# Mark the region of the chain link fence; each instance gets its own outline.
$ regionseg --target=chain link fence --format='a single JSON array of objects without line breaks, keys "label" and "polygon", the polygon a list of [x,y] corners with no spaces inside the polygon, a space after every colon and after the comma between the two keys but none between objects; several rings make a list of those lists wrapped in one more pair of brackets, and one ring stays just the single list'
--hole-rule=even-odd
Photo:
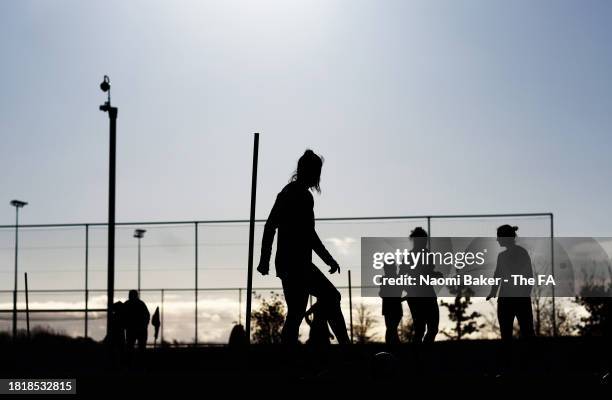
[{"label": "chain link fence", "polygon": [[[198,344],[226,343],[233,324],[243,323],[246,292],[248,237],[248,220],[226,220],[222,221],[152,222],[118,223],[116,229],[116,300],[125,300],[129,289],[137,289],[140,281],[141,296],[152,314],[158,306],[161,312],[162,326],[159,339],[169,343]],[[107,227],[102,223],[70,224],[19,225],[17,310],[19,329],[25,329],[25,311],[24,272],[28,273],[28,304],[32,329],[48,329],[74,336],[83,336],[98,340],[104,339],[106,325]],[[362,303],[375,323],[374,335],[381,336],[382,326],[378,299],[360,298],[360,237],[406,237],[417,225],[427,229],[431,236],[494,236],[497,226],[507,223],[520,226],[520,235],[534,237],[553,237],[553,215],[549,213],[517,214],[413,216],[317,219],[317,232],[342,267],[342,274],[329,277],[342,293],[342,304],[348,324],[351,313],[355,315]],[[0,226],[0,331],[11,332],[15,268],[15,225]],[[279,281],[273,276],[262,277],[256,274],[253,286],[258,294],[265,297],[272,292],[282,294]],[[255,230],[255,260],[259,260],[259,250],[264,221],[258,219]],[[139,248],[134,229],[146,229]],[[352,270],[352,296],[349,296],[347,270]],[[314,263],[323,268],[325,264],[315,256]],[[259,307],[256,299],[252,309]]]}]

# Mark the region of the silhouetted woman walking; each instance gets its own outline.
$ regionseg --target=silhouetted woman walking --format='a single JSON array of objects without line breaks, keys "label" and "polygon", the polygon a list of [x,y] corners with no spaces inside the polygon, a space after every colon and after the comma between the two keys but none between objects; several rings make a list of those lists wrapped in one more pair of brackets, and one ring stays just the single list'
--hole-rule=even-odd
[{"label": "silhouetted woman walking", "polygon": [[278,195],[275,203],[265,225],[262,243],[260,264],[257,269],[262,275],[268,275],[272,246],[276,230],[278,229],[277,248],[275,262],[277,275],[281,280],[288,311],[282,333],[283,344],[297,344],[300,325],[305,315],[309,295],[315,296],[320,304],[339,343],[344,344],[349,342],[345,321],[340,306],[341,295],[335,287],[312,262],[312,250],[330,267],[329,274],[340,272],[340,267],[325,247],[316,233],[313,208],[314,202],[310,189],[313,189],[320,193],[320,178],[323,160],[311,150],[307,150],[299,159],[296,171],[291,180]]}]

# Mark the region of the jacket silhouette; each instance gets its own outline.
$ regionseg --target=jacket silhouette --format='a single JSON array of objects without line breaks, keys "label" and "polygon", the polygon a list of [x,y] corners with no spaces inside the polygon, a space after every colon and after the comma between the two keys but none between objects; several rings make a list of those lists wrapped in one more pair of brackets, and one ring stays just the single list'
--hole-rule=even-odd
[{"label": "jacket silhouette", "polygon": [[137,341],[138,345],[138,349],[143,351],[146,347],[148,332],[148,326],[150,319],[150,314],[147,307],[143,301],[139,299],[138,291],[134,290],[130,290],[129,295],[129,299],[124,303],[123,307],[124,321],[126,332],[126,340],[128,349],[133,349]]},{"label": "jacket silhouette", "polygon": [[313,207],[314,203],[313,196],[306,186],[296,181],[287,184],[278,195],[275,203],[265,225],[262,244],[261,263],[269,263],[271,256],[272,245],[276,230],[278,230],[277,247],[275,262],[277,276],[282,279],[295,272],[295,269],[308,268],[312,262],[312,251],[316,252],[319,257],[328,265],[338,265],[323,244],[315,230],[315,224]]}]

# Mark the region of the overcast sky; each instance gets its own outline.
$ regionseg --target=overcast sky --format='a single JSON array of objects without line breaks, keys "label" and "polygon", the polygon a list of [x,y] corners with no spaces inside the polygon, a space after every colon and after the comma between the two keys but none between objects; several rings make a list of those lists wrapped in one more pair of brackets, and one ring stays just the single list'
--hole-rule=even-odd
[{"label": "overcast sky", "polygon": [[[315,211],[319,217],[485,213],[554,212],[557,235],[612,236],[609,213],[612,202],[611,128],[612,124],[612,3],[608,1],[331,1],[138,1],[0,1],[0,143],[0,224],[14,223],[13,197],[31,202],[22,213],[22,223],[103,222],[107,217],[108,117],[97,109],[105,97],[98,87],[104,73],[111,77],[113,102],[119,108],[117,168],[117,220],[121,221],[248,218],[253,132],[261,132],[257,217],[266,218],[276,194],[289,178],[301,153],[308,147],[325,156],[321,196],[315,196]],[[60,235],[24,234],[22,268],[32,273],[32,288],[83,286],[83,231],[65,231]],[[145,243],[145,287],[190,287],[193,283],[192,232],[189,228],[150,232]],[[244,286],[246,229],[202,231],[201,286]],[[321,226],[322,237],[345,266],[359,255],[350,252],[362,234],[404,235],[409,225]],[[118,287],[134,287],[136,254],[130,228],[118,232]],[[91,286],[105,287],[104,232],[94,233],[91,254]],[[2,289],[12,286],[12,232],[1,232]],[[226,331],[233,316],[221,317],[214,313],[208,316]],[[279,285],[274,278],[257,278],[256,285]],[[346,274],[334,278],[335,284],[346,284]],[[8,294],[0,300],[4,308],[10,307]]]}]

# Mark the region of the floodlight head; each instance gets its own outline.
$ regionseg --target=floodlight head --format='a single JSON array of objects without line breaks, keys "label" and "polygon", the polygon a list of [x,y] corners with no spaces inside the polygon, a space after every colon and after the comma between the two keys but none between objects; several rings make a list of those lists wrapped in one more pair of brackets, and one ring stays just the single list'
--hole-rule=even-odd
[{"label": "floodlight head", "polygon": [[144,237],[144,233],[147,231],[143,229],[135,229],[133,237],[138,238],[140,239]]},{"label": "floodlight head", "polygon": [[27,205],[28,203],[24,201],[17,200],[13,200],[9,203],[13,206],[17,208],[21,208]]},{"label": "floodlight head", "polygon": [[103,81],[100,85],[100,89],[104,92],[108,92],[110,89],[110,80],[108,76],[106,74],[103,79]]}]

